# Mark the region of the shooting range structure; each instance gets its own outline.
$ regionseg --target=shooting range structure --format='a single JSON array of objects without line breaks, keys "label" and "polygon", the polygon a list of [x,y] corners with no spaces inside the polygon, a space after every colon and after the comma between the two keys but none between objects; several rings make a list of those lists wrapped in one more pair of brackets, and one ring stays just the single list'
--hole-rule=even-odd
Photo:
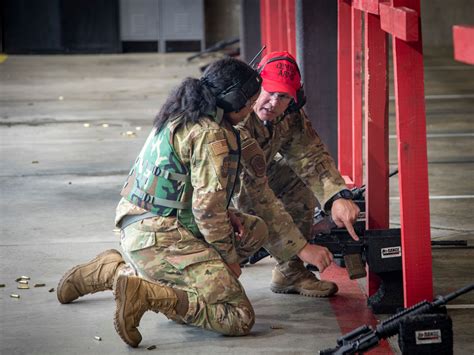
[{"label": "shooting range structure", "polygon": [[[398,157],[404,305],[408,307],[424,299],[433,299],[433,289],[426,137],[426,118],[424,96],[424,75],[420,10],[420,0],[337,0],[337,56],[338,166],[349,188],[363,184],[363,124],[365,124],[366,225],[367,229],[387,229],[389,225],[389,214],[388,109],[389,105],[388,80],[388,36],[392,36],[392,44]],[[268,51],[285,50],[295,53],[295,36],[300,39],[299,29],[310,30],[309,26],[300,26],[294,18],[295,10],[295,0],[264,0],[260,0],[262,41]],[[367,295],[372,295],[378,288],[378,280],[369,270]],[[319,1],[310,2],[297,0],[299,5],[318,6]],[[306,59],[303,63],[303,80],[306,76],[305,67],[309,64]],[[364,92],[362,92],[362,75],[364,75]],[[298,53],[298,57],[304,57],[303,53]]]}]

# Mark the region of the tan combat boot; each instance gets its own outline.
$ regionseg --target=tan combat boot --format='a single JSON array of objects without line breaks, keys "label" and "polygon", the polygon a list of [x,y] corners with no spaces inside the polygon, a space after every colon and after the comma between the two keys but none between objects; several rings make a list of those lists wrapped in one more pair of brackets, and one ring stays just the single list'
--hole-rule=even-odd
[{"label": "tan combat boot", "polygon": [[75,266],[64,274],[57,287],[57,297],[60,303],[65,304],[69,303],[84,295],[107,290],[112,290],[114,279],[118,271],[126,265],[121,255],[117,250],[111,249],[100,254],[90,261],[86,263]]},{"label": "tan combat boot", "polygon": [[273,292],[278,293],[296,293],[304,296],[313,297],[328,297],[334,295],[339,290],[336,284],[332,282],[319,280],[313,273],[305,268],[303,262],[299,260],[291,260],[288,262],[277,265],[272,272],[272,282],[270,287]]},{"label": "tan combat boot", "polygon": [[[115,329],[124,342],[133,347],[137,347],[143,338],[137,328],[144,313],[149,310],[162,313],[169,318],[174,318],[177,313],[178,291],[186,295],[186,308],[187,310],[187,294],[183,291],[173,289],[169,287],[150,282],[138,277],[121,275],[117,278],[114,291],[116,303],[116,308],[114,321]],[[186,310],[178,313],[186,313]]]}]

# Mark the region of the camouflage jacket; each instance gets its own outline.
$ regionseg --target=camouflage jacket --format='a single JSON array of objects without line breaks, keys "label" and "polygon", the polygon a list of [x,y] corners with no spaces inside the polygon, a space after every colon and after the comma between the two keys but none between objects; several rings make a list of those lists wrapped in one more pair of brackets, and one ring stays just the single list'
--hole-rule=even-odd
[{"label": "camouflage jacket", "polygon": [[271,123],[266,127],[254,112],[236,128],[240,130],[245,129],[251,137],[255,139],[264,152],[266,161],[271,162],[278,153],[284,157],[291,168],[305,183],[312,191],[322,207],[333,196],[346,187],[344,180],[337,169],[333,160],[326,149],[320,138],[315,131],[303,110],[276,119],[276,123]]},{"label": "camouflage jacket", "polygon": [[[193,188],[192,199],[192,210],[195,221],[204,239],[217,250],[224,260],[229,263],[238,262],[238,256],[234,246],[234,233],[228,214],[227,207],[230,190],[229,185],[234,183],[237,165],[229,157],[229,150],[234,151],[238,149],[237,138],[230,124],[226,121],[219,123],[209,118],[203,117],[198,124],[188,124],[177,127],[172,138],[173,145],[178,157],[191,173],[191,183]],[[116,225],[127,214],[140,214],[146,211],[122,198],[117,208],[116,217]],[[158,217],[156,221],[163,221],[174,217]],[[169,226],[169,220],[165,223]]]},{"label": "camouflage jacket", "polygon": [[269,186],[266,176],[267,163],[272,161],[277,154],[281,154],[286,160],[290,166],[312,191],[323,206],[330,197],[346,187],[344,181],[336,168],[334,163],[303,111],[283,117],[273,125],[271,130],[253,113],[236,127],[240,131],[242,142],[242,160],[243,168],[239,186],[233,200],[234,204],[237,208],[260,217],[265,221],[268,227],[270,238],[265,247],[271,254],[279,260],[287,260],[294,256],[306,245],[307,241],[293,221],[291,216]]},{"label": "camouflage jacket", "polygon": [[270,188],[266,174],[266,162],[264,153],[256,141],[244,127],[240,125],[239,130],[242,142],[242,170],[240,175],[240,179],[233,198],[233,203],[236,208],[248,213],[261,217],[267,225],[270,237],[268,241],[264,246],[277,260],[288,260],[295,255],[306,245],[307,241],[295,224],[291,216],[285,209],[284,205],[276,196],[272,189]]}]

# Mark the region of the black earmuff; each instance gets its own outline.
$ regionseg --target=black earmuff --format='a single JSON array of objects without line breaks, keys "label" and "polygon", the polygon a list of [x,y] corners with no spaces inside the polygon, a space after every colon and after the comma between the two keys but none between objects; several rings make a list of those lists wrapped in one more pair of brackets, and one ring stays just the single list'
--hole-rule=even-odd
[{"label": "black earmuff", "polygon": [[[303,83],[300,83],[300,88],[296,92],[296,102],[293,98],[285,111],[285,115],[292,113],[297,112],[304,106],[306,102],[306,98],[303,86]],[[257,70],[260,75],[266,65],[272,62],[283,60],[287,61],[294,64],[297,70],[300,77],[302,77],[297,63],[291,58],[286,56],[275,57],[270,59],[258,68]]]},{"label": "black earmuff", "polygon": [[285,114],[289,114],[292,113],[297,112],[304,106],[306,102],[306,98],[303,86],[302,86],[298,89],[296,93],[297,97],[297,100],[291,100],[290,104],[289,104],[287,109],[285,110]]},{"label": "black earmuff", "polygon": [[249,99],[257,93],[261,86],[262,80],[258,72],[254,70],[249,78],[242,84],[240,81],[236,83],[225,89],[216,96],[218,106],[225,110],[223,112],[234,112],[239,111],[246,106]]}]

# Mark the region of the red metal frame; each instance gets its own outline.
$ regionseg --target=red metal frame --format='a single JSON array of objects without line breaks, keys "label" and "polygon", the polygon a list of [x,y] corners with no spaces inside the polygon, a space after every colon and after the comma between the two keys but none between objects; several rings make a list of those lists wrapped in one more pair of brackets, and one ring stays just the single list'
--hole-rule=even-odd
[{"label": "red metal frame", "polygon": [[[365,196],[366,202],[366,229],[387,229],[389,225],[389,168],[388,164],[389,152],[388,138],[389,134],[388,125],[388,75],[387,71],[388,49],[388,35],[381,29],[379,17],[368,12],[365,17],[365,28],[364,32],[366,45],[364,49],[365,63],[365,135],[365,147],[366,175],[367,188]],[[368,294],[373,295],[379,287],[379,278],[368,270]]]},{"label": "red metal frame", "polygon": [[352,19],[351,4],[349,0],[338,0],[338,41],[337,45],[338,55],[338,62],[337,66],[338,70],[338,154],[339,170],[344,177],[348,186],[352,187],[354,183],[352,176],[352,159],[348,159],[352,156],[352,133],[353,129],[352,120],[353,81],[352,69]]},{"label": "red metal frame", "polygon": [[352,28],[351,41],[352,45],[351,54],[351,67],[353,79],[352,80],[352,154],[352,170],[351,174],[353,183],[356,186],[361,186],[363,183],[363,171],[362,148],[362,77],[362,59],[363,57],[361,33],[362,29],[362,12],[352,6],[351,13]]},{"label": "red metal frame", "polygon": [[[404,286],[404,305],[409,306],[423,299],[432,299],[432,269],[427,168],[426,126],[424,98],[423,58],[419,15],[420,11],[420,0],[393,0],[389,3],[372,0],[339,0],[339,51],[338,56],[339,70],[339,167],[344,176],[353,168],[352,180],[356,178],[355,164],[362,165],[360,160],[356,160],[361,154],[356,145],[361,136],[357,131],[359,119],[358,97],[360,74],[357,53],[361,35],[358,12],[362,10],[365,14],[365,103],[367,184],[366,207],[367,229],[387,228],[389,223],[388,174],[388,124],[387,33],[392,34],[394,63],[398,154],[399,165],[401,231],[402,235]],[[373,294],[379,284],[369,272],[368,295]],[[347,56],[349,35],[352,39],[351,47],[352,57]],[[352,124],[352,142],[348,138],[347,131]],[[346,99],[351,94],[352,102]],[[349,104],[353,109],[349,115]]]},{"label": "red metal frame", "polygon": [[[432,265],[427,160],[426,121],[424,98],[424,85],[423,58],[421,34],[421,21],[418,21],[418,31],[420,35],[416,41],[407,42],[393,34],[394,80],[396,103],[397,138],[400,198],[400,217],[402,237],[402,256],[404,279],[404,293],[405,305],[409,306],[424,299],[432,299],[433,295],[432,278]],[[420,14],[420,0],[392,0],[391,5],[395,7],[405,6]]]},{"label": "red metal frame", "polygon": [[260,0],[261,22],[261,36],[262,44],[267,46],[266,52],[281,51],[288,51],[296,57],[295,13],[295,0]]},{"label": "red metal frame", "polygon": [[[405,307],[426,299],[432,299],[432,266],[427,165],[426,127],[420,9],[420,0],[338,0],[338,154],[339,168],[349,186],[361,186],[363,178],[362,145],[362,85],[361,74],[362,52],[365,57],[365,153],[367,190],[366,195],[367,229],[389,228],[388,145],[388,102],[387,33],[392,36],[394,65],[394,75],[400,197],[401,235],[402,239]],[[261,0],[262,44],[267,44],[267,51],[288,50],[295,54],[294,0]],[[377,282],[369,271],[368,294],[371,295],[376,290]],[[363,14],[365,39],[363,51],[361,20]],[[455,31],[454,36],[458,36],[460,44],[465,35]],[[472,48],[458,52],[472,56]]]},{"label": "red metal frame", "polygon": [[363,176],[362,151],[362,83],[361,78],[362,52],[361,29],[361,12],[352,6],[350,0],[339,0],[338,5],[338,51],[339,55],[338,64],[338,130],[339,134],[338,145],[338,155],[339,169],[345,180],[346,184],[350,187],[362,185]]}]

